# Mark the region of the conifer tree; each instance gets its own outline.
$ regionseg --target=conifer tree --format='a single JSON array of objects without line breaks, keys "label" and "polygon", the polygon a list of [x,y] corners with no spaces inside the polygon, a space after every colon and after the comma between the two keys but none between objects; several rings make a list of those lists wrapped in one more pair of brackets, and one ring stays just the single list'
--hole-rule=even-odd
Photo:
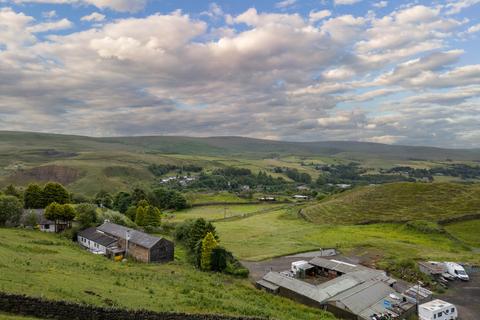
[{"label": "conifer tree", "polygon": [[201,259],[200,264],[201,269],[205,271],[211,271],[212,252],[217,246],[218,248],[218,243],[214,236],[211,232],[208,232],[204,239],[202,241]]}]

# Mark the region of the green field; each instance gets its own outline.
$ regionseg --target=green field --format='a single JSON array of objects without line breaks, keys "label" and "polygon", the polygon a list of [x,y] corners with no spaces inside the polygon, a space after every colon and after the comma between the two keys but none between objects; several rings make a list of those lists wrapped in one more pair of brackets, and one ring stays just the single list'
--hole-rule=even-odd
[{"label": "green field", "polygon": [[12,315],[1,313],[0,314],[0,320],[36,320],[39,318],[25,317]]},{"label": "green field", "polygon": [[390,258],[388,257],[419,259],[450,260],[480,263],[480,255],[473,253],[467,244],[459,243],[451,239],[445,234],[426,234],[409,229],[400,224],[378,224],[357,226],[327,225],[316,225],[297,218],[284,210],[255,216],[239,220],[215,223],[223,245],[225,246],[241,259],[255,261],[305,251],[336,247],[346,254],[364,252],[377,252],[381,257]]},{"label": "green field", "polygon": [[396,222],[422,219],[426,220],[437,221],[447,218],[480,212],[480,184],[438,183],[394,183],[389,184],[361,187],[332,196],[315,205],[305,208],[303,212],[307,220],[320,224],[355,224],[376,221]]},{"label": "green field", "polygon": [[203,218],[207,220],[217,220],[226,218],[239,217],[246,216],[244,215],[260,214],[286,206],[283,204],[242,204],[240,205],[215,205],[194,207],[189,209],[174,212],[171,214],[167,215],[166,221],[173,222],[180,222],[189,219]]},{"label": "green field", "polygon": [[50,299],[59,299],[95,305],[109,305],[134,309],[146,309],[158,311],[169,311],[195,313],[214,313],[234,315],[264,316],[279,319],[334,319],[319,310],[312,309],[288,300],[259,291],[246,279],[239,279],[220,274],[199,272],[186,262],[185,253],[177,245],[175,262],[163,265],[131,263],[115,263],[100,256],[92,255],[75,244],[54,235],[18,229],[0,229],[0,291],[44,297]]},{"label": "green field", "polygon": [[474,220],[472,221],[467,221],[459,222],[447,225],[445,228],[450,234],[473,247],[480,248],[480,220]]}]

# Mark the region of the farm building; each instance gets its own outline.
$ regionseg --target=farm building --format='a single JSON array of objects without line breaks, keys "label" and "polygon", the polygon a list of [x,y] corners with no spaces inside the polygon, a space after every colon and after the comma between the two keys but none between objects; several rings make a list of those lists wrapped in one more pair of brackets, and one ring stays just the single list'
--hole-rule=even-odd
[{"label": "farm building", "polygon": [[79,232],[77,238],[78,243],[93,252],[106,255],[107,253],[107,249],[113,249],[117,243],[117,239],[109,236],[103,233],[98,231],[95,227],[92,227]]},{"label": "farm building", "polygon": [[[166,262],[174,260],[174,243],[164,238],[157,237],[129,228],[109,222],[105,222],[100,226],[95,229],[95,234],[90,231],[85,236],[92,238],[99,234],[101,234],[116,239],[116,244],[105,246],[107,255],[111,255],[123,252],[128,256],[130,256],[139,261],[146,262]],[[106,239],[102,237],[102,241],[106,241]]]},{"label": "farm building", "polygon": [[396,280],[390,277],[383,271],[369,268],[340,261],[321,258],[315,258],[308,262],[302,261],[299,265],[308,267],[308,274],[300,273],[300,280],[296,272],[292,272],[294,266],[298,268],[298,264],[292,263],[292,271],[284,272],[269,272],[256,284],[257,288],[292,299],[307,305],[330,311],[336,316],[344,319],[361,320],[371,320],[374,315],[389,315],[394,319],[403,319],[408,316],[415,313],[415,302],[409,296],[405,296],[395,288]]},{"label": "farm building", "polygon": [[53,221],[46,219],[44,213],[44,209],[24,209],[22,217],[22,224],[25,225],[28,223],[29,216],[33,215],[35,218],[35,222],[39,230],[43,232],[61,232],[65,230],[69,227],[68,223],[64,221]]}]

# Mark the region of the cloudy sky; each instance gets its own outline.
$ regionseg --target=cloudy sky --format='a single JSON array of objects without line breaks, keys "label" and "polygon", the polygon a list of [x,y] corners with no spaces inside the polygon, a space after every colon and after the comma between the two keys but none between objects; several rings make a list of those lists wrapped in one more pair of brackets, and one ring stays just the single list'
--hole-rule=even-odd
[{"label": "cloudy sky", "polygon": [[261,138],[300,141],[329,140],[354,140],[387,143],[457,147],[480,147],[480,0],[411,1],[343,0],[228,1],[142,0],[0,0],[0,130],[19,130],[106,136],[131,135],[188,135],[192,136],[237,135]]}]

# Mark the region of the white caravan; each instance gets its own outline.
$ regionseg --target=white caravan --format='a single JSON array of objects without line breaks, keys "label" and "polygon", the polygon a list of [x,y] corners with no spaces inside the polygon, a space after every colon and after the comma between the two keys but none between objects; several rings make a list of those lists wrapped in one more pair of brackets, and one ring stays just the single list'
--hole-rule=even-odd
[{"label": "white caravan", "polygon": [[456,263],[452,262],[445,262],[446,267],[449,274],[459,279],[464,281],[468,281],[469,279],[469,277],[462,266]]},{"label": "white caravan", "polygon": [[457,309],[453,304],[437,299],[432,301],[425,303],[419,306],[418,309],[419,320],[454,320],[458,318],[458,314]]}]

